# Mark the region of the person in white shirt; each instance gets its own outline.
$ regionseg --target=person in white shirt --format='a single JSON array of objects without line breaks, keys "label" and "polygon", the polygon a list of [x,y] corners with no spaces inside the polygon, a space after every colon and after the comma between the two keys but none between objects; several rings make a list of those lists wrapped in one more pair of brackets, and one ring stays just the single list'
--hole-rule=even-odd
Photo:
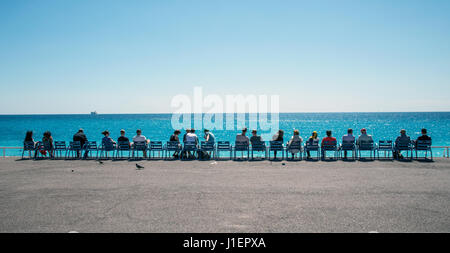
[{"label": "person in white shirt", "polygon": [[[134,143],[139,142],[144,142],[146,145],[151,141],[145,137],[142,133],[141,129],[137,129],[136,132],[137,135],[133,137],[133,146],[134,144]],[[143,151],[144,157],[146,157],[146,151]]]},{"label": "person in white shirt", "polygon": [[[355,141],[355,136],[353,135],[353,131],[350,127],[347,131],[347,134],[342,137],[342,141],[343,143],[345,142],[349,142],[354,143]],[[344,150],[344,159],[347,159],[347,150]]]},{"label": "person in white shirt", "polygon": [[242,133],[237,135],[235,141],[235,142],[239,142],[243,143],[246,142],[248,146],[249,142],[249,138],[246,135],[247,129],[245,126],[242,130]]},{"label": "person in white shirt", "polygon": [[[184,141],[185,144],[189,142],[190,143],[195,143],[196,146],[198,146],[198,137],[195,133],[195,129],[189,129],[189,132],[187,128],[186,131],[187,133],[185,134]],[[182,156],[189,157],[187,158],[192,157],[192,155],[190,151],[185,150],[182,152]]]},{"label": "person in white shirt", "polygon": [[191,129],[189,133],[186,134],[186,142],[196,142],[194,143],[198,144],[198,137],[195,133],[195,129]]},{"label": "person in white shirt", "polygon": [[288,147],[293,144],[298,142],[300,149],[289,149],[289,150],[292,155],[292,159],[294,159],[296,153],[297,153],[301,152],[301,148],[303,140],[302,137],[299,136],[299,130],[294,130],[293,135],[289,141],[288,141],[287,145]]}]

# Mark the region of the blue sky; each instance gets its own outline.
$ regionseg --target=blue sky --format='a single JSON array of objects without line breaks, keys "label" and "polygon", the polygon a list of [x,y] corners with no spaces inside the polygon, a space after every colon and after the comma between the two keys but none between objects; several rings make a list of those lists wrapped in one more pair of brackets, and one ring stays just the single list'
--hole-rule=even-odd
[{"label": "blue sky", "polygon": [[450,0],[422,1],[407,0],[341,1],[168,1],[103,1],[98,0],[10,1],[0,1],[0,114],[65,113],[87,113],[95,109],[100,113],[142,113],[171,112],[170,101],[177,94],[192,94],[194,86],[202,86],[205,94],[280,95],[280,111],[291,112],[369,111],[450,111]]}]

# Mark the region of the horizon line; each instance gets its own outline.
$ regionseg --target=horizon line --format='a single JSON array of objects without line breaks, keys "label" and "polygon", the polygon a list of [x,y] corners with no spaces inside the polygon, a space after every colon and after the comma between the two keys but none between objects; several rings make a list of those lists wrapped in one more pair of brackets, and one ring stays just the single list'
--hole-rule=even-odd
[{"label": "horizon line", "polygon": [[[279,114],[293,114],[300,113],[309,114],[332,113],[441,113],[450,112],[450,110],[445,111],[443,110],[441,111],[345,111],[341,112],[333,111],[311,112],[279,112]],[[91,115],[90,111],[89,113],[18,113],[4,114],[0,114],[0,116],[35,116],[42,115],[40,116],[49,115]],[[106,115],[137,115],[142,114],[140,115],[174,114],[176,114],[172,112],[163,112],[155,113],[157,112],[145,113],[129,113],[131,112],[123,113],[97,113],[98,114],[91,116]],[[244,114],[260,114],[258,113],[254,113],[244,112]],[[232,114],[232,113],[221,112],[224,114]],[[243,113],[234,112],[233,114],[241,114]],[[196,113],[188,113],[191,114],[198,114]],[[205,112],[201,114],[208,114]],[[266,112],[269,114],[271,112]],[[214,112],[211,114],[215,114]],[[178,113],[181,114],[183,113]]]}]

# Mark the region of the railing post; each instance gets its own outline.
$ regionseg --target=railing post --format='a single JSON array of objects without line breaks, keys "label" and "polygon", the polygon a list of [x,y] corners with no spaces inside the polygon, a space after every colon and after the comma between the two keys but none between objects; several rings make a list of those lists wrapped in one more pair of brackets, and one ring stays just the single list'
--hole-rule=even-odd
[{"label": "railing post", "polygon": [[6,156],[6,148],[3,148],[3,158],[7,157]]}]

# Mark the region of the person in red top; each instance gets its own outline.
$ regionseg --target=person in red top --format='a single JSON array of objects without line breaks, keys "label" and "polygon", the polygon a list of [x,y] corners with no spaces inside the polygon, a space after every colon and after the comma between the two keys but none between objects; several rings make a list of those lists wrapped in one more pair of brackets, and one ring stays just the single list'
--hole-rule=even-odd
[{"label": "person in red top", "polygon": [[323,148],[324,144],[328,142],[328,145],[330,145],[334,143],[336,146],[337,142],[337,141],[335,137],[332,137],[332,132],[331,130],[327,130],[326,133],[327,137],[323,138],[321,143],[322,151],[322,158],[325,159],[326,159],[326,153]]}]

